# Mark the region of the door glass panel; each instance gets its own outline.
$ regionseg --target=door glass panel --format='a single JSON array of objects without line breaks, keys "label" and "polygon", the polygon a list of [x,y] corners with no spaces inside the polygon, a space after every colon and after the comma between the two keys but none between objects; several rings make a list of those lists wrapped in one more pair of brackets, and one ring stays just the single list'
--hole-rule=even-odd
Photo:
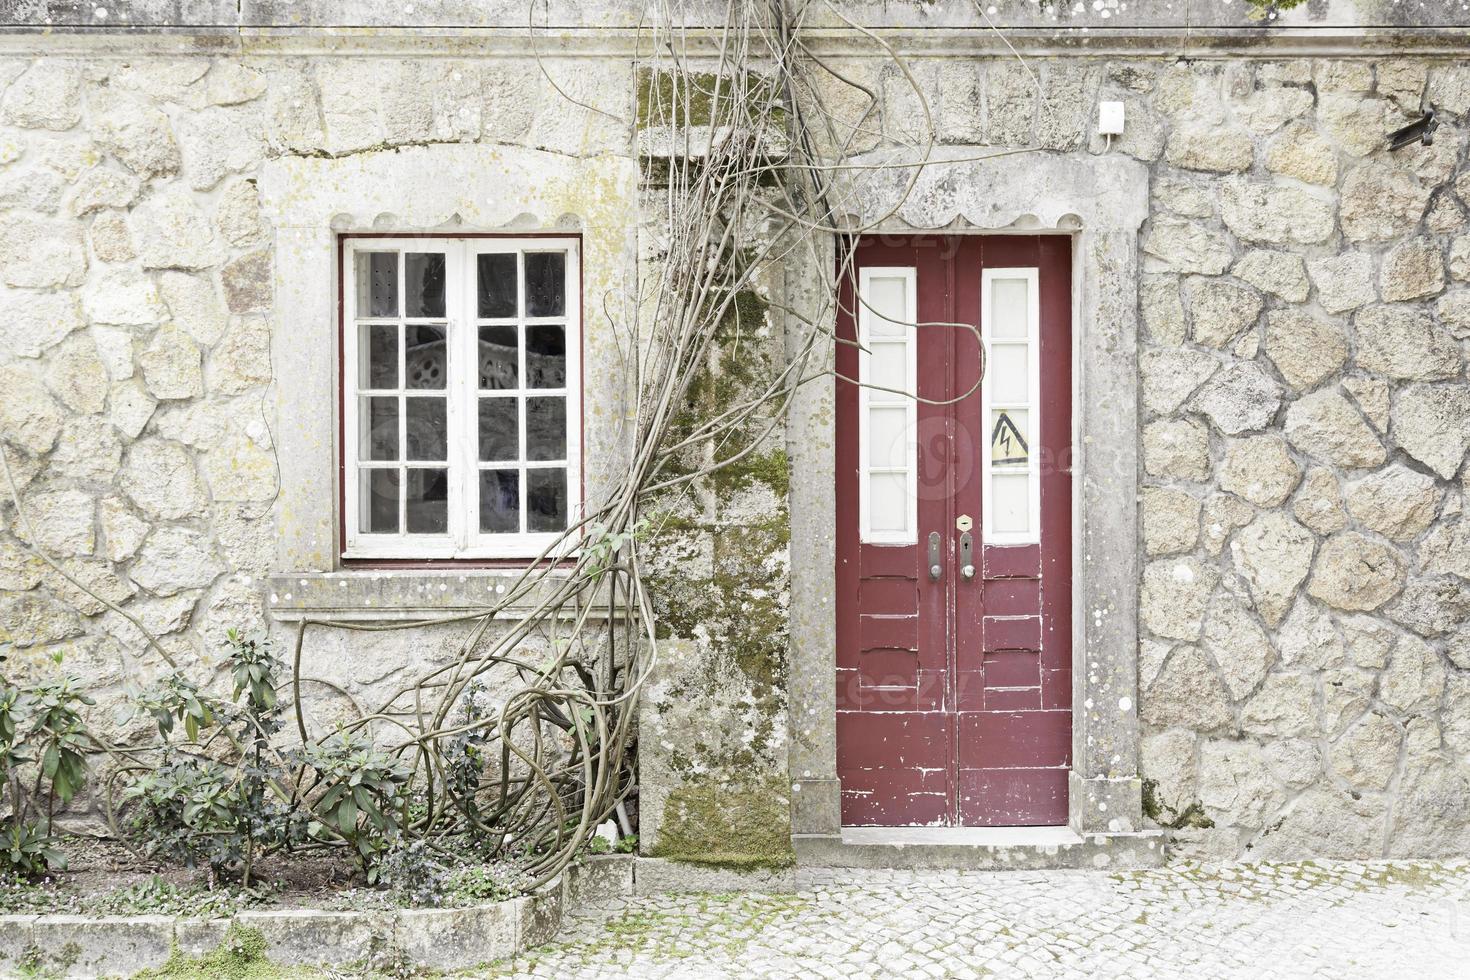
[{"label": "door glass panel", "polygon": [[480,326],[479,331],[479,388],[487,390],[500,390],[517,388],[519,381],[517,328],[509,325]]},{"label": "door glass panel", "polygon": [[413,389],[445,389],[448,369],[447,360],[446,328],[441,326],[410,325],[406,328],[405,345],[405,363],[406,387]]},{"label": "door glass panel", "polygon": [[359,414],[365,425],[360,444],[360,458],[368,460],[395,460],[399,458],[399,420],[398,416],[399,402],[398,397],[370,397],[362,400],[365,409]]},{"label": "door glass panel", "polygon": [[993,466],[1025,467],[1030,461],[1030,441],[1029,412],[1024,409],[997,409],[992,411],[990,443],[991,462]]},{"label": "door glass panel", "polygon": [[550,461],[566,459],[566,421],[565,398],[561,396],[549,397],[533,397],[526,400],[527,421],[526,425],[527,459],[535,461]]},{"label": "door glass panel", "polygon": [[520,530],[520,471],[515,469],[485,470],[480,472],[479,498],[479,520],[481,533],[514,533]]},{"label": "door glass panel", "polygon": [[1019,473],[997,473],[991,475],[991,530],[1000,533],[1026,533],[1030,531],[1029,523],[1030,475]]},{"label": "door glass panel", "polygon": [[869,440],[868,465],[872,467],[906,467],[910,458],[907,427],[908,410],[903,406],[870,408],[868,416],[868,434]]},{"label": "door glass panel", "polygon": [[868,475],[869,485],[868,508],[869,512],[868,525],[871,531],[890,532],[906,532],[908,528],[908,515],[909,511],[907,477],[902,473],[877,473]]},{"label": "door glass panel", "polygon": [[526,326],[527,365],[527,388],[563,388],[566,383],[566,350],[565,327],[560,324],[538,324]]},{"label": "door glass panel", "polygon": [[408,533],[423,534],[445,533],[448,529],[447,508],[448,469],[437,469],[408,468],[405,472],[406,524]]},{"label": "door glass panel", "polygon": [[445,255],[441,253],[407,253],[404,258],[405,264],[405,313],[406,317],[445,318]]},{"label": "door glass panel", "polygon": [[398,375],[397,326],[393,324],[362,324],[359,329],[359,369],[358,384],[360,388],[383,389],[393,389],[398,387]]},{"label": "door glass panel", "polygon": [[897,277],[875,277],[868,280],[867,304],[870,308],[867,323],[869,337],[890,336],[904,336],[911,328],[904,323],[906,306],[906,279]]},{"label": "door glass panel", "polygon": [[357,252],[356,257],[356,315],[360,317],[398,317],[398,303],[397,252]]},{"label": "door glass panel", "polygon": [[565,254],[560,252],[542,252],[525,254],[526,298],[526,315],[530,317],[548,317],[565,315]]},{"label": "door glass panel", "polygon": [[371,469],[359,471],[360,496],[359,501],[359,529],[361,533],[379,534],[383,533],[396,534],[398,530],[399,507],[398,502],[399,470],[395,469]]},{"label": "door glass panel", "polygon": [[479,318],[505,318],[518,316],[518,302],[516,256],[512,253],[483,253],[477,256],[477,309]]},{"label": "door glass panel", "polygon": [[1029,395],[1028,346],[1023,344],[1007,343],[993,343],[990,352],[990,362],[986,369],[986,381],[990,385],[992,402],[999,404],[1027,404]]},{"label": "door glass panel", "polygon": [[1007,338],[1024,339],[1028,337],[1029,297],[1029,283],[1027,279],[997,278],[992,281],[992,294],[990,335],[996,339]]},{"label": "door glass panel", "polygon": [[514,461],[519,459],[519,399],[515,397],[481,398],[479,404],[479,460],[484,461]]},{"label": "door glass panel", "polygon": [[874,342],[869,345],[871,353],[868,357],[868,368],[867,381],[870,386],[869,397],[871,401],[893,401],[905,399],[904,393],[909,391],[908,364],[908,344],[903,342]]},{"label": "door glass panel", "polygon": [[446,460],[447,430],[446,399],[434,397],[412,397],[406,399],[406,434],[407,460],[439,461]]},{"label": "door glass panel", "polygon": [[526,471],[528,485],[527,494],[527,529],[531,532],[548,532],[565,530],[567,522],[567,494],[566,471],[562,468],[530,469]]}]

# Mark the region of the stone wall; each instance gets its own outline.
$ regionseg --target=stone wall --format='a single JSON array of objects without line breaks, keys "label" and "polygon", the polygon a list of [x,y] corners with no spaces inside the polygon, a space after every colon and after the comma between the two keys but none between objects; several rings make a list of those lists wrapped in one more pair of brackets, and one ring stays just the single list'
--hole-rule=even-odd
[{"label": "stone wall", "polygon": [[[508,571],[432,579],[433,573],[346,572],[329,581],[294,576],[335,570],[333,551],[309,554],[283,527],[332,528],[331,502],[280,494],[282,469],[311,456],[329,488],[336,458],[330,439],[307,445],[301,433],[332,430],[334,399],[276,385],[285,318],[273,301],[280,231],[262,217],[262,173],[285,158],[310,159],[330,180],[411,147],[448,154],[450,145],[500,148],[493,159],[536,172],[538,157],[630,159],[632,70],[629,60],[559,61],[545,77],[531,59],[457,60],[409,57],[99,56],[91,59],[0,57],[0,435],[38,545],[91,589],[139,619],[196,679],[209,680],[227,629],[275,631],[282,652],[289,650],[292,625],[272,622],[271,611],[363,618],[361,607],[377,602],[388,618],[461,611],[503,591]],[[109,729],[125,690],[164,669],[131,624],[70,585],[28,550],[29,536],[0,480],[0,647],[10,654],[6,671],[78,673],[99,697],[93,721]],[[302,672],[328,683],[306,685],[322,731],[454,656],[467,630],[460,625],[398,633],[309,632]],[[589,373],[588,486],[595,495],[618,471],[619,391],[605,363],[622,363],[607,318],[588,315],[586,365]],[[462,214],[503,213],[515,231],[572,230],[625,207],[614,181],[583,186],[584,199],[465,203]],[[450,209],[425,226],[402,223],[430,193],[403,181],[403,206],[340,228],[329,214],[317,231],[455,229]],[[607,252],[596,234],[588,236],[588,295],[602,299],[633,276],[632,257]],[[333,379],[331,326],[312,359],[324,387]],[[322,264],[323,306],[335,301],[328,259]]]},{"label": "stone wall", "polygon": [[[1108,66],[1101,94],[1129,103],[1130,127],[1117,149],[1152,162],[1153,213],[1145,234],[1140,373],[1143,466],[1140,676],[1146,811],[1174,831],[1181,855],[1213,858],[1456,854],[1470,848],[1470,526],[1463,516],[1470,409],[1465,342],[1470,339],[1470,172],[1465,161],[1470,69],[1409,60]],[[1387,152],[1385,134],[1417,116],[1423,102],[1435,104],[1443,121],[1432,145]]]},{"label": "stone wall", "polygon": [[[916,60],[942,142],[1074,155],[1127,154],[1149,165],[1154,211],[1140,242],[1141,552],[1140,682],[1146,809],[1192,857],[1465,853],[1470,838],[1470,526],[1462,518],[1470,411],[1465,359],[1470,332],[1470,182],[1466,161],[1470,68],[1436,60],[1027,58],[1029,70],[1006,58]],[[255,179],[268,157],[346,157],[442,143],[516,144],[570,155],[631,154],[631,128],[565,101],[531,60],[250,55],[98,56],[72,59],[0,58],[0,434],[39,543],[94,590],[139,616],[184,663],[213,663],[224,629],[266,625],[267,574],[284,571],[277,545],[280,403],[271,383],[273,230],[261,220]],[[660,529],[668,558],[659,568],[667,660],[644,715],[645,787],[671,854],[710,848],[709,815],[730,816],[718,832],[764,844],[785,813],[785,465],[778,433],[743,467],[671,507]],[[124,684],[158,668],[129,626],[37,561],[9,501],[0,504],[0,633],[25,669],[48,669],[53,652],[105,692],[97,716],[107,720]],[[314,669],[367,700],[455,644],[451,630],[438,637],[319,642],[308,654]],[[634,97],[628,60],[558,61],[557,86],[626,119]],[[870,59],[832,63],[880,92],[879,122],[889,135],[915,136],[915,105],[901,73]],[[1387,153],[1382,138],[1430,100],[1443,115],[1434,145]],[[748,303],[759,371],[779,360],[781,328],[756,295]],[[1096,100],[1125,101],[1127,131],[1111,143],[1091,134]]]}]

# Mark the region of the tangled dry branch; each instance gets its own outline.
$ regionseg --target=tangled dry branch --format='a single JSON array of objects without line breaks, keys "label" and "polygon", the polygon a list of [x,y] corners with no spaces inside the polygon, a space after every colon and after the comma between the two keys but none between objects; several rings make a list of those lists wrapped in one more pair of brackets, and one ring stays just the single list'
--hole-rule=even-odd
[{"label": "tangled dry branch", "polygon": [[[686,27],[679,0],[660,0],[648,15],[635,121],[646,194],[659,221],[645,248],[637,297],[610,297],[603,306],[627,368],[632,399],[620,472],[560,540],[527,566],[494,602],[461,615],[382,624],[306,617],[297,624],[284,689],[294,721],[283,733],[251,720],[193,746],[197,759],[218,755],[220,738],[233,746],[238,781],[248,769],[281,807],[304,809],[314,821],[304,847],[353,844],[359,809],[346,821],[331,764],[318,752],[329,738],[374,744],[392,764],[376,777],[392,782],[403,810],[394,833],[447,852],[474,850],[516,863],[534,884],[554,878],[633,791],[636,702],[660,651],[643,549],[671,502],[769,442],[802,386],[831,376],[831,355],[836,311],[853,260],[844,243],[891,218],[928,163],[936,140],[926,95],[904,58],[881,37],[850,21],[834,3],[728,0],[722,23]],[[423,632],[460,634],[451,656],[324,734],[313,721],[312,690],[323,682],[302,675],[302,659],[310,638],[324,632]],[[742,322],[738,297],[760,287],[761,272],[791,260],[828,273],[800,307],[770,301],[788,336],[786,361],[753,390],[705,418],[684,412],[692,391],[756,325]],[[880,92],[821,54],[806,41],[805,21],[817,13],[872,49],[921,119],[887,159],[855,161],[854,146],[870,144],[879,132]],[[904,189],[893,209],[861,226],[849,221],[854,176],[882,168],[901,173]],[[96,739],[116,764],[110,787],[157,766],[164,744],[117,746]],[[137,619],[101,599],[130,621],[171,668],[174,661]],[[974,330],[962,323],[921,326]],[[731,321],[735,336],[716,339]]]}]

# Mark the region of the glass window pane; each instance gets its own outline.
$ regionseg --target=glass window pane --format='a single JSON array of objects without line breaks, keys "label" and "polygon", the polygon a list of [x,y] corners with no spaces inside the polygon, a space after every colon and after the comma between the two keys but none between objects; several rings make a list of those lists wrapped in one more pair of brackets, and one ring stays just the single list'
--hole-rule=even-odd
[{"label": "glass window pane", "polygon": [[566,458],[566,417],[565,398],[561,396],[527,398],[527,459],[535,461],[561,460]]},{"label": "glass window pane", "polygon": [[486,390],[513,389],[519,386],[517,331],[513,325],[481,326],[479,330],[479,387]]},{"label": "glass window pane", "polygon": [[991,315],[992,319],[990,336],[997,338],[1026,338],[1028,334],[1029,296],[1029,282],[1025,279],[993,279],[991,285],[992,292]]},{"label": "glass window pane", "polygon": [[876,342],[869,345],[871,353],[868,357],[868,383],[876,388],[893,389],[888,391],[870,390],[869,395],[871,401],[893,401],[902,400],[909,389],[907,357],[908,347],[906,343]]},{"label": "glass window pane", "polygon": [[514,533],[520,530],[520,475],[518,469],[486,470],[480,472],[479,505],[479,520],[481,533]]},{"label": "glass window pane", "polygon": [[393,324],[362,324],[359,329],[359,353],[358,388],[393,389],[398,387],[398,377],[397,326]]},{"label": "glass window pane", "polygon": [[560,252],[542,252],[525,254],[526,300],[526,315],[533,317],[563,316],[565,312],[565,254]]},{"label": "glass window pane", "polygon": [[908,520],[909,506],[906,474],[900,473],[869,474],[868,525],[872,531],[903,532],[908,531]]},{"label": "glass window pane", "polygon": [[356,315],[360,317],[398,317],[397,252],[357,252],[356,257],[356,284],[357,288]]},{"label": "glass window pane", "polygon": [[990,344],[990,362],[986,369],[986,380],[989,384],[991,401],[998,404],[1026,404],[1029,400],[1028,346],[1021,344],[1006,343]]},{"label": "glass window pane", "polygon": [[536,532],[563,531],[567,525],[567,489],[565,468],[527,470],[527,531]]},{"label": "glass window pane", "polygon": [[907,419],[908,411],[904,406],[870,408],[868,415],[868,465],[872,467],[907,466],[910,459]]},{"label": "glass window pane", "polygon": [[518,415],[519,399],[515,397],[499,397],[479,399],[479,460],[484,461],[519,460],[519,422]]},{"label": "glass window pane", "polygon": [[411,325],[406,327],[405,346],[405,361],[406,387],[412,389],[445,389],[447,377],[447,360],[446,327],[440,326]]},{"label": "glass window pane", "polygon": [[540,324],[527,326],[526,330],[527,364],[527,388],[560,388],[566,385],[566,336],[564,324]]},{"label": "glass window pane", "polygon": [[422,469],[410,468],[405,470],[406,524],[408,533],[425,534],[442,534],[448,531],[447,506],[448,469]]},{"label": "glass window pane", "polygon": [[992,464],[998,466],[1025,466],[1029,461],[1030,451],[1029,444],[1030,440],[1029,413],[1025,410],[1014,409],[1010,410],[1001,409],[992,411],[990,444]]},{"label": "glass window pane", "polygon": [[406,399],[406,440],[407,460],[446,461],[447,431],[446,399],[435,397],[411,397]]},{"label": "glass window pane", "polygon": [[398,503],[399,471],[395,468],[363,470],[359,472],[359,533],[397,533],[399,510]]},{"label": "glass window pane", "polygon": [[405,258],[405,316],[410,317],[441,318],[445,316],[445,255],[441,253],[406,253]]},{"label": "glass window pane", "polygon": [[477,277],[478,317],[485,318],[513,317],[518,315],[516,257],[514,253],[483,253],[477,256]]},{"label": "glass window pane", "polygon": [[870,278],[868,285],[867,303],[870,308],[867,324],[869,337],[886,336],[902,336],[911,328],[906,325],[906,280],[895,277]]},{"label": "glass window pane", "polygon": [[367,397],[360,400],[360,419],[359,458],[367,460],[397,460],[399,456],[399,434],[398,397]]},{"label": "glass window pane", "polygon": [[998,473],[991,476],[991,531],[1003,533],[1024,533],[1029,531],[1029,490],[1031,475],[1015,473]]}]

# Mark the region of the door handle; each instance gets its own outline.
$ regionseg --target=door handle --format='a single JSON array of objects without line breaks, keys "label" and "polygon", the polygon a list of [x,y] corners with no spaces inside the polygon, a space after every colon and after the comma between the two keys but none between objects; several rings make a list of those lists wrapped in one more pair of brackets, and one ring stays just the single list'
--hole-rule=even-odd
[{"label": "door handle", "polygon": [[973,579],[975,572],[973,561],[973,539],[970,531],[965,531],[960,535],[959,546],[962,577],[966,580]]},{"label": "door handle", "polygon": [[937,581],[942,575],[941,538],[940,533],[936,531],[930,533],[928,540],[928,559],[929,573],[931,580]]}]

